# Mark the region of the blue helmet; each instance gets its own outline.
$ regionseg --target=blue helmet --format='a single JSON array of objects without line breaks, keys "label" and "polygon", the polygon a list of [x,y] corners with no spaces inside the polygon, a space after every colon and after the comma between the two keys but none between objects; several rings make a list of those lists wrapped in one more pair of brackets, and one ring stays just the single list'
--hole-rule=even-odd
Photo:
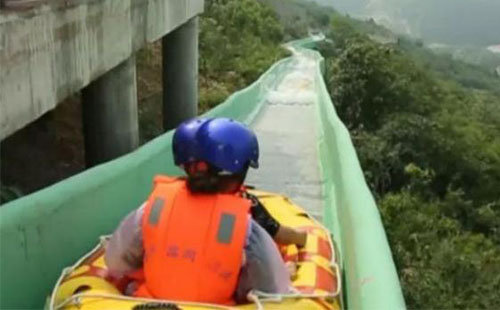
[{"label": "blue helmet", "polygon": [[238,173],[242,172],[249,166],[254,168],[258,168],[259,149],[256,135],[251,130],[241,123],[227,118],[216,118],[206,121],[201,125],[196,134],[196,143],[198,150],[198,158],[211,164],[219,169],[233,173]]},{"label": "blue helmet", "polygon": [[175,165],[179,166],[194,161],[198,160],[197,151],[196,134],[198,130],[204,123],[208,121],[207,119],[199,118],[193,118],[182,123],[178,126],[174,133],[172,144],[174,160]]}]

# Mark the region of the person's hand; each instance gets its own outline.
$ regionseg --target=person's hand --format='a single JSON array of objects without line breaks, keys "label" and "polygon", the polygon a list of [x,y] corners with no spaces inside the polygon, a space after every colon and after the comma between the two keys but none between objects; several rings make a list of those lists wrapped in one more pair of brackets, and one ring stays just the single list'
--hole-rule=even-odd
[{"label": "person's hand", "polygon": [[286,263],[285,261],[285,265],[290,275],[290,278],[293,282],[297,277],[297,265],[296,263],[291,261],[287,261]]},{"label": "person's hand", "polygon": [[296,237],[296,241],[295,243],[299,250],[305,246],[307,242],[307,232],[298,230],[295,230]]}]

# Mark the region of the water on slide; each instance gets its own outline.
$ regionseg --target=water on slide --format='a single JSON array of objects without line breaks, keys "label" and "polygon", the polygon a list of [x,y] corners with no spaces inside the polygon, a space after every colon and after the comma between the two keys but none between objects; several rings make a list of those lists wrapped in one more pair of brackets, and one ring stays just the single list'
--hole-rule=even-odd
[{"label": "water on slide", "polygon": [[294,58],[289,71],[275,89],[270,89],[266,97],[264,106],[256,119],[251,126],[256,133],[259,141],[260,153],[260,169],[251,169],[248,176],[247,183],[255,186],[259,189],[280,193],[289,197],[296,203],[304,208],[318,220],[322,220],[322,192],[317,150],[316,122],[315,91],[314,78],[317,64],[315,59],[311,59],[305,54],[292,50]]}]

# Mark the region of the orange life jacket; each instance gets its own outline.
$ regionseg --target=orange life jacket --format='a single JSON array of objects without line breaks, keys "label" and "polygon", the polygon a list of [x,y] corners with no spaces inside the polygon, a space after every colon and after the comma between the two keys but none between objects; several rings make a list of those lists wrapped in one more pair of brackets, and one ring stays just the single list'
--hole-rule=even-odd
[{"label": "orange life jacket", "polygon": [[221,194],[208,195],[204,194],[191,194],[188,189],[184,180],[158,176],[155,180],[154,189],[147,202],[142,219],[142,230],[144,249],[144,268],[145,282],[139,285],[136,296],[175,300],[230,304],[235,290],[242,262],[243,249],[248,228],[250,202],[235,195]]}]

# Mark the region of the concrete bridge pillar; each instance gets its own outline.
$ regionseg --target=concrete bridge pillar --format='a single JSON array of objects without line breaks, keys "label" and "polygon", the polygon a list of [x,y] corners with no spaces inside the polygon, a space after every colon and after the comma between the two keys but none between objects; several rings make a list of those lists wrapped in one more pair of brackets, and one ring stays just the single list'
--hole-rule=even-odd
[{"label": "concrete bridge pillar", "polygon": [[197,116],[198,96],[198,18],[195,17],[190,20],[172,32],[163,37],[162,42],[163,66],[163,123],[165,131],[175,128],[178,124],[187,119]]},{"label": "concrete bridge pillar", "polygon": [[138,147],[139,139],[136,76],[136,68],[135,57],[132,56],[94,81],[82,90],[82,108],[85,145],[85,155],[87,167],[91,167],[127,153]]}]

